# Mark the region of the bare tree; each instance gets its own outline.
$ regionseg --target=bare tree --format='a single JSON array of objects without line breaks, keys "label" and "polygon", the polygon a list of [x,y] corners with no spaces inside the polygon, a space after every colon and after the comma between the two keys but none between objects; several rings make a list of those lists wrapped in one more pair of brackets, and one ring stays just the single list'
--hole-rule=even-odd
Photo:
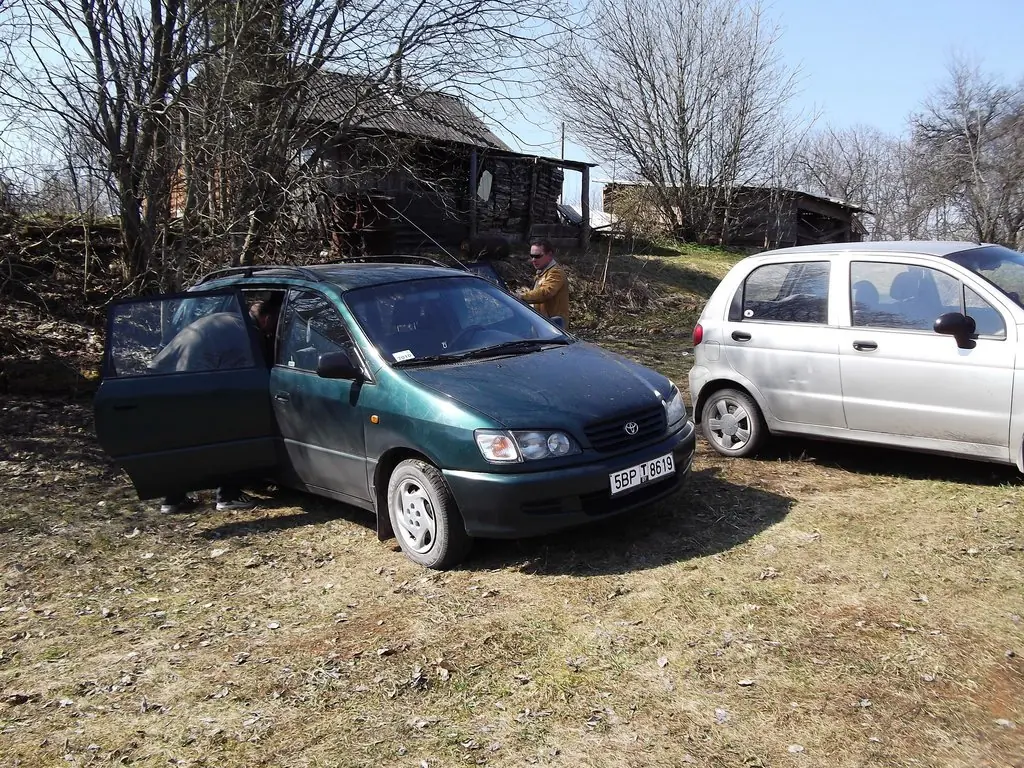
[{"label": "bare tree", "polygon": [[[177,282],[194,235],[214,234],[233,246],[235,261],[250,262],[300,186],[382,106],[415,109],[416,94],[431,86],[471,93],[483,100],[500,98],[524,86],[530,54],[573,18],[568,0],[299,0],[81,0],[17,0],[31,27],[23,54],[32,66],[23,66],[18,89],[5,89],[40,121],[63,122],[71,133],[83,132],[103,150],[110,187],[115,191],[127,254],[126,275],[130,280]],[[340,101],[342,113],[330,124],[311,124],[311,83],[325,68],[345,72],[353,85]],[[172,220],[183,213],[184,237],[172,236]]]},{"label": "bare tree", "polygon": [[779,138],[795,128],[786,110],[796,88],[796,73],[783,64],[778,51],[779,30],[768,21],[759,3],[742,0],[640,0],[634,3],[597,0],[593,22],[596,39],[576,37],[549,60],[553,83],[549,100],[552,110],[565,120],[569,131],[601,157],[618,157],[625,176],[645,181],[663,219],[674,232],[698,239],[724,241],[728,236],[736,192],[742,186],[768,184],[777,171]]},{"label": "bare tree", "polygon": [[1004,84],[963,59],[952,61],[948,71],[949,79],[926,101],[923,109],[912,118],[914,144],[929,157],[927,178],[938,220],[950,235],[958,232],[977,241],[1001,243],[1014,248],[1024,247],[1024,83],[1013,86]]},{"label": "bare tree", "polygon": [[920,154],[908,140],[886,134],[870,126],[855,126],[844,130],[827,127],[807,137],[799,143],[790,172],[790,185],[805,191],[832,197],[867,208],[871,212],[862,218],[871,240],[912,239],[928,235],[928,213],[932,206],[924,181],[924,162]]},{"label": "bare tree", "polygon": [[[526,63],[547,39],[556,36],[574,16],[569,3],[538,0],[440,0],[412,3],[402,0],[336,3],[319,0],[245,0],[237,4],[213,6],[206,25],[218,50],[196,68],[197,76],[182,87],[189,92],[182,111],[186,187],[184,206],[187,221],[203,221],[197,228],[223,233],[233,244],[234,257],[241,263],[251,262],[292,205],[309,205],[311,195],[339,188],[333,176],[342,171],[348,189],[358,188],[360,178],[378,178],[397,166],[409,169],[409,150],[416,145],[400,135],[401,114],[437,118],[432,88],[470,97],[477,105],[519,91],[530,78]],[[398,125],[395,133],[380,132],[378,119],[387,115]],[[431,185],[429,174],[422,173],[423,183]],[[326,71],[342,77],[323,78]]]}]

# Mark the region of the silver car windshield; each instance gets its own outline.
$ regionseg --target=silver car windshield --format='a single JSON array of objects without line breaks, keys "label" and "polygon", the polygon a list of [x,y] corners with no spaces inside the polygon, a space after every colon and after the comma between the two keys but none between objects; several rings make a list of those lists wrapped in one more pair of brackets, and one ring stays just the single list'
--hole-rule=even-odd
[{"label": "silver car windshield", "polygon": [[1002,246],[986,246],[953,253],[947,257],[952,261],[976,273],[998,288],[1018,304],[1024,308],[1024,254]]}]

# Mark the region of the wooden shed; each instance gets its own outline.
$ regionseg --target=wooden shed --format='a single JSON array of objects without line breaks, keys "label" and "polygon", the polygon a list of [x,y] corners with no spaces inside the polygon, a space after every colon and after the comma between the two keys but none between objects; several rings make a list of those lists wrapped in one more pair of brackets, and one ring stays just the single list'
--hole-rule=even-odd
[{"label": "wooden shed", "polygon": [[[870,212],[865,208],[843,201],[801,191],[776,187],[748,187],[733,188],[731,204],[727,210],[722,206],[705,214],[716,222],[725,222],[726,226],[718,226],[713,230],[721,236],[721,245],[765,248],[785,247],[808,244],[861,241],[866,232],[857,214]],[[649,207],[652,220],[666,220],[658,211],[651,195],[649,204],[646,195],[633,193],[650,185],[644,182],[606,182],[603,191],[604,212],[614,212],[616,200],[628,193],[631,206],[641,204]],[[678,235],[687,239],[695,239],[695,229],[684,224]]]},{"label": "wooden shed", "polygon": [[583,173],[583,199],[588,199],[590,164],[513,152],[460,98],[439,91],[376,85],[374,92],[343,73],[322,72],[313,80],[311,104],[305,116],[311,149],[315,149],[327,168],[328,199],[320,201],[321,215],[337,242],[361,241],[367,251],[409,253],[441,247],[452,251],[473,238],[500,237],[512,244],[540,236],[579,241],[585,246],[589,237],[588,216],[580,227],[560,225],[556,205],[561,195],[565,168]]}]

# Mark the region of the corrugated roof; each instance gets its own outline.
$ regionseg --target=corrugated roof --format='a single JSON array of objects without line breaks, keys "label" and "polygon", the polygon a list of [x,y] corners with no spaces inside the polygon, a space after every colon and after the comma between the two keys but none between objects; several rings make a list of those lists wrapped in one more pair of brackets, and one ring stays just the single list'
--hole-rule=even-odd
[{"label": "corrugated roof", "polygon": [[311,78],[309,100],[304,118],[312,122],[339,124],[348,120],[361,129],[471,145],[479,147],[511,151],[459,97],[437,91],[407,87],[397,90],[353,75],[322,70]]},{"label": "corrugated roof", "polygon": [[[826,202],[849,209],[853,212],[874,213],[866,208],[841,199],[796,189],[780,187],[774,189],[787,194],[801,196]],[[596,179],[595,183],[599,184],[621,186],[652,186],[651,182],[645,180],[631,181],[604,179]],[[773,189],[772,187],[748,187],[736,187],[737,190],[750,190]]]}]

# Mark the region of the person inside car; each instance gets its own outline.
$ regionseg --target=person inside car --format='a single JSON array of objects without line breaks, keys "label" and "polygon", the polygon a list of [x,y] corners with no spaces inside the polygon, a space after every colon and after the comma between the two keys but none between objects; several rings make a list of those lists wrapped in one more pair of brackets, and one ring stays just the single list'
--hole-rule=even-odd
[{"label": "person inside car", "polygon": [[562,268],[554,259],[554,247],[547,239],[534,242],[531,246],[530,258],[536,273],[533,289],[522,289],[516,294],[519,299],[532,305],[535,310],[546,317],[561,317],[564,323],[564,327],[568,329],[569,297],[569,288],[566,276]]},{"label": "person inside car", "polygon": [[[250,330],[237,312],[216,312],[199,319],[184,328],[153,358],[148,367],[151,372],[159,373],[212,370],[248,367],[253,364]],[[270,299],[254,301],[249,308],[249,316],[259,333],[267,361],[272,359],[273,342],[282,301],[281,294],[275,294]],[[253,509],[256,502],[236,486],[220,486],[216,492],[216,507],[217,511]],[[194,507],[197,503],[194,497],[183,493],[165,497],[160,508],[161,513],[170,514]]]}]

